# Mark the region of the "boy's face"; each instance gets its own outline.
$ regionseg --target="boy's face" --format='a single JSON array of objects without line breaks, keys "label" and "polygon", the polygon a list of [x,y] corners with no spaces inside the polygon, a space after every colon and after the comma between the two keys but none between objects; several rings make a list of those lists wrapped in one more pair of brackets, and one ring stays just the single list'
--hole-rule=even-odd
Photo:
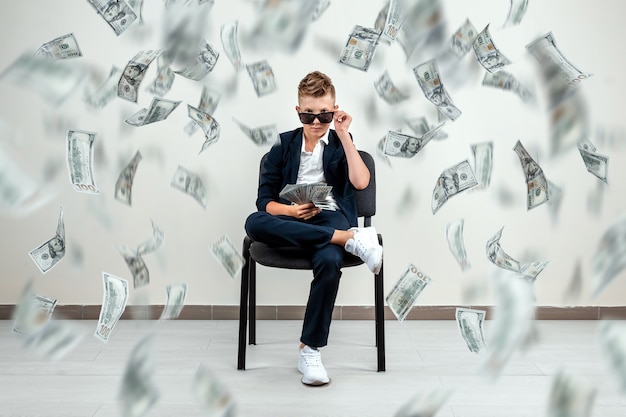
[{"label": "boy's face", "polygon": [[[304,96],[300,97],[299,104],[296,108],[297,113],[302,113],[300,112],[317,114],[325,112],[331,112],[337,110],[338,107],[335,103],[335,101],[331,94],[327,94],[320,97]],[[317,117],[312,124],[303,124],[303,127],[305,138],[316,139],[320,138],[327,132],[330,127],[331,123],[321,123]]]}]

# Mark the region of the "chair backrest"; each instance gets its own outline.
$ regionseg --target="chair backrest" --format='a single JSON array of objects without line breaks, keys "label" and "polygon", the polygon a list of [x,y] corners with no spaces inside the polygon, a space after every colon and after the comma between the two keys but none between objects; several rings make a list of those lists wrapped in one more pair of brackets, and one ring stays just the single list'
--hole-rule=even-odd
[{"label": "chair backrest", "polygon": [[[375,215],[376,211],[376,187],[375,164],[373,157],[366,151],[359,150],[360,155],[370,172],[370,181],[367,187],[362,190],[357,190],[355,195],[357,207],[357,215],[364,218],[364,226],[371,226],[371,217]],[[259,181],[264,162],[268,156],[268,152],[261,158],[259,170]]]}]

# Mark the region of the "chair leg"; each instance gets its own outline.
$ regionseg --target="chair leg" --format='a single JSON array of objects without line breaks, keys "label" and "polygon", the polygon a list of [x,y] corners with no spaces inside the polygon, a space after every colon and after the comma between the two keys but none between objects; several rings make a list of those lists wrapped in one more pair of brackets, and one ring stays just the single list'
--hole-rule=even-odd
[{"label": "chair leg", "polygon": [[[377,358],[377,370],[380,372],[386,370],[385,357],[385,344],[384,313],[384,290],[383,285],[384,279],[384,261],[379,273],[380,274],[375,275],[375,315]],[[382,245],[382,238],[379,234],[379,240]]]},{"label": "chair leg", "polygon": [[242,253],[244,260],[244,264],[241,273],[241,289],[240,300],[239,323],[238,348],[237,370],[245,370],[246,352],[246,339],[247,317],[248,309],[249,287],[249,261],[250,263],[249,249],[250,239],[246,237],[244,240]]},{"label": "chair leg", "polygon": [[256,345],[256,262],[251,258],[249,258],[249,270],[248,274],[249,278],[249,311],[248,315],[249,319],[249,340],[248,344]]}]

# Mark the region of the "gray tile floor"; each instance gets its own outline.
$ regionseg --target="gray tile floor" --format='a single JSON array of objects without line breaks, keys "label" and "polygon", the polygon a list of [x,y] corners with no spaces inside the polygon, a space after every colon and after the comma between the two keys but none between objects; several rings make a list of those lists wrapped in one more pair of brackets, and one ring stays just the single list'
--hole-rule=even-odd
[{"label": "gray tile floor", "polygon": [[[329,346],[322,350],[323,360],[331,378],[330,385],[314,388],[302,385],[295,365],[301,321],[258,321],[257,345],[248,347],[247,371],[236,371],[237,321],[139,321],[125,320],[119,322],[108,344],[103,344],[91,336],[96,325],[95,321],[71,321],[86,335],[79,346],[57,362],[44,361],[22,347],[22,339],[11,332],[12,321],[0,321],[0,416],[93,417],[121,416],[117,395],[128,356],[138,339],[152,331],[157,333],[158,366],[155,372],[155,382],[160,392],[159,401],[145,416],[209,416],[191,392],[193,378],[200,364],[210,368],[230,390],[237,403],[237,416],[360,416],[392,417],[401,405],[417,393],[443,388],[452,388],[452,394],[436,417],[536,417],[545,415],[553,375],[562,368],[582,383],[598,389],[592,415],[596,417],[626,416],[626,393],[620,392],[618,380],[602,356],[597,337],[597,321],[537,321],[539,339],[535,345],[514,355],[497,381],[490,381],[478,372],[479,356],[468,351],[453,321],[386,321],[387,372],[376,373],[376,350],[374,346],[374,323],[369,321],[337,321],[333,323]],[[487,335],[490,322],[484,325]]]}]

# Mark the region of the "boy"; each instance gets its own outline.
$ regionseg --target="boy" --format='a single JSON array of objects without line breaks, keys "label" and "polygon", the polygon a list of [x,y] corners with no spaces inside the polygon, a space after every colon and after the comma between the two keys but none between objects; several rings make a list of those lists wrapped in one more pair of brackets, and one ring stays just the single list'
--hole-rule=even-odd
[{"label": "boy", "polygon": [[[359,154],[348,131],[352,117],[335,104],[335,90],[329,76],[315,70],[305,76],[299,84],[296,110],[303,127],[281,134],[279,141],[271,149],[262,167],[256,205],[259,210],[248,217],[245,227],[247,234],[254,240],[277,246],[295,246],[311,249],[314,275],[306,308],[300,342],[298,370],[303,374],[302,383],[309,385],[322,385],[328,383],[329,379],[318,349],[326,345],[343,262],[344,250],[360,257],[373,273],[378,273],[381,267],[383,250],[374,227],[358,228],[354,191],[366,188],[370,179],[370,173]],[[280,191],[286,184],[324,182],[332,186],[332,200],[338,207],[337,211],[319,209],[313,203],[293,204],[279,198]],[[332,121],[336,130],[329,128]]]}]

